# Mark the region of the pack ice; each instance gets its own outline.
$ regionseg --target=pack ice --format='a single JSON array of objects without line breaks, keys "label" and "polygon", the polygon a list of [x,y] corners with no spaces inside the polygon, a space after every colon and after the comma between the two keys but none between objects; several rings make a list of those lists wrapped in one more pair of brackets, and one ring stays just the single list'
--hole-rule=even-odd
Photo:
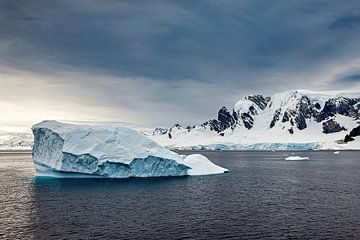
[{"label": "pack ice", "polygon": [[218,174],[226,172],[228,170],[214,164],[208,159],[202,155],[198,154],[189,155],[189,156],[180,155],[161,146],[135,130],[123,126],[105,125],[82,125],[62,123],[55,121],[44,121],[33,126],[34,142],[32,154],[37,174],[41,176],[64,177],[98,177],[113,178],[146,177],[177,176]]}]

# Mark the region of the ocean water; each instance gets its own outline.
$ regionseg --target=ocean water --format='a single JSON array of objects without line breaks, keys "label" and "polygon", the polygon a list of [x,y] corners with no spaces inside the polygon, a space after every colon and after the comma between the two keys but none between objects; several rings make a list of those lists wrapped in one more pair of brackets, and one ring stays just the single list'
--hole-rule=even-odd
[{"label": "ocean water", "polygon": [[210,176],[119,180],[109,179],[56,179],[35,177],[30,153],[13,154],[0,153],[0,239],[360,239],[360,152],[354,151],[340,152],[339,156],[327,151],[313,151],[311,152],[297,152],[298,155],[310,157],[310,161],[284,161],[289,152],[202,152],[214,162],[230,170],[227,174]]}]

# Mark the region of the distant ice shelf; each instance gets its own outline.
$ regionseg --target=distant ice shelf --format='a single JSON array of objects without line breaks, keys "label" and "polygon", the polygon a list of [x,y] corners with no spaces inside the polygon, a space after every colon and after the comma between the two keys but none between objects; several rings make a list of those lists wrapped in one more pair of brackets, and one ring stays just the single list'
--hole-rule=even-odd
[{"label": "distant ice shelf", "polygon": [[34,136],[33,159],[38,176],[81,178],[86,177],[120,178],[139,177],[157,177],[178,176],[197,175],[220,174],[228,171],[227,169],[217,166],[204,156],[197,154],[186,156],[178,154],[159,145],[145,136],[132,129],[123,126],[105,125],[78,125],[62,123],[54,121],[44,121],[32,127]]}]

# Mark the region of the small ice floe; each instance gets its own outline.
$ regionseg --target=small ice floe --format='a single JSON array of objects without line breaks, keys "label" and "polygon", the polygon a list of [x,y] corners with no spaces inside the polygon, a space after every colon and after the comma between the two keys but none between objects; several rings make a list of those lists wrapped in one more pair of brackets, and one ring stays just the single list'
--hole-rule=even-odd
[{"label": "small ice floe", "polygon": [[309,157],[295,156],[288,156],[290,157],[286,157],[285,160],[290,161],[296,161],[309,160]]},{"label": "small ice floe", "polygon": [[338,155],[340,152],[341,151],[336,151],[332,154]]}]

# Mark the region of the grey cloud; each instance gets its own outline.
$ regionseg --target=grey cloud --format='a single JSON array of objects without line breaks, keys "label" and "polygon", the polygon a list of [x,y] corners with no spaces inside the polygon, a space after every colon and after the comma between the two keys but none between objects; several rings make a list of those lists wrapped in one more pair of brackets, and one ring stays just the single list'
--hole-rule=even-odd
[{"label": "grey cloud", "polygon": [[360,73],[356,73],[354,74],[348,75],[339,79],[338,78],[338,82],[351,83],[360,83]]},{"label": "grey cloud", "polygon": [[360,15],[350,14],[345,16],[344,16],[337,19],[329,25],[329,28],[332,29],[342,29],[340,28],[347,29],[352,29],[360,26]]},{"label": "grey cloud", "polygon": [[[238,98],[251,93],[270,94],[280,90],[309,87],[331,89],[339,86],[332,81],[319,85],[312,77],[320,74],[334,64],[350,62],[360,55],[359,41],[360,35],[359,31],[332,31],[341,28],[356,28],[359,15],[348,15],[360,7],[360,2],[355,0],[345,2],[327,0],[311,1],[266,1],[262,0],[240,1],[135,1],[95,1],[79,0],[47,1],[43,0],[27,1],[0,1],[0,64],[9,68],[38,74],[55,75],[71,72],[81,72],[82,76],[46,78],[49,84],[65,84],[69,86],[68,94],[76,94],[75,90],[82,88],[80,98],[87,103],[124,109],[137,116],[151,116],[148,122],[166,124],[182,118],[207,119],[222,105],[231,106]],[[89,75],[101,76],[96,78],[84,77]],[[298,82],[299,76],[307,77]],[[164,112],[166,117],[160,117]]]}]

